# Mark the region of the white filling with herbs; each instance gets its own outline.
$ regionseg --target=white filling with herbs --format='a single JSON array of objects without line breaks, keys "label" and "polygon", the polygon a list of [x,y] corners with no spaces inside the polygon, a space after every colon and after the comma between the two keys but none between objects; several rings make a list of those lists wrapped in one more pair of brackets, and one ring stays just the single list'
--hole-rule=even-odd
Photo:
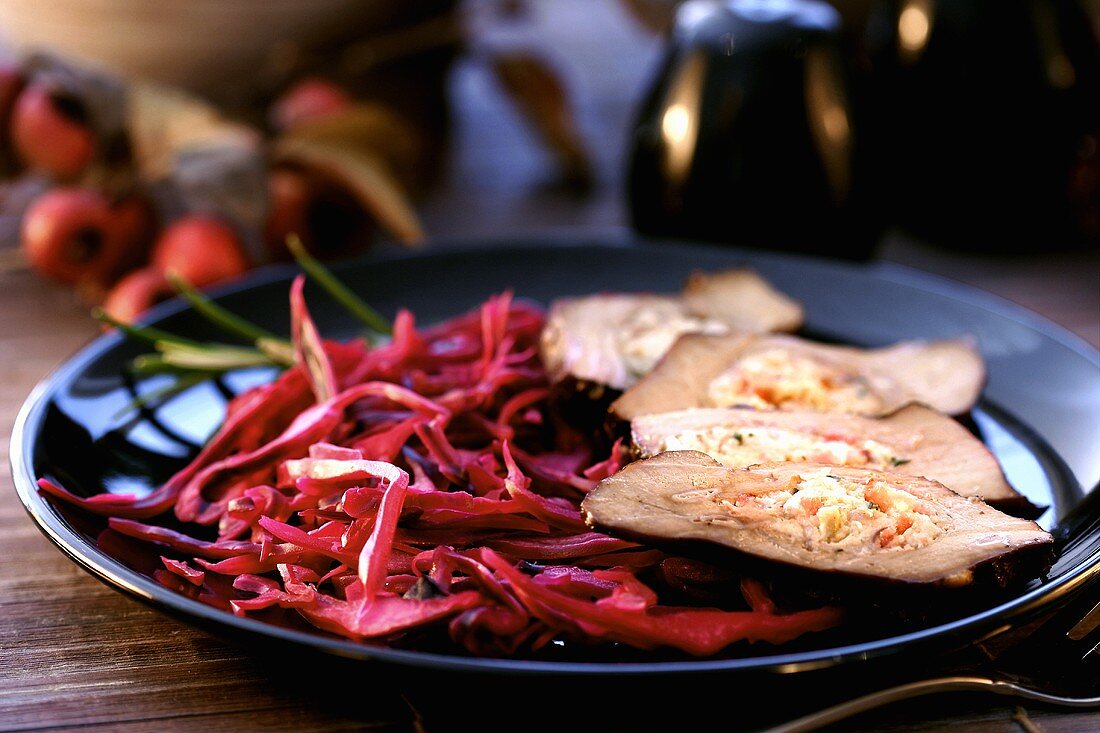
[{"label": "white filling with herbs", "polygon": [[830,475],[827,468],[795,478],[788,488],[759,494],[745,494],[733,500],[722,498],[717,501],[730,514],[746,521],[766,521],[770,531],[798,541],[809,550],[833,549],[859,552],[870,551],[915,549],[927,546],[946,530],[928,514],[928,509],[920,499],[883,481],[871,479],[867,483]]},{"label": "white filling with herbs", "polygon": [[744,426],[711,426],[703,429],[682,431],[663,438],[660,451],[691,450],[707,453],[727,467],[740,468],[762,462],[814,462],[845,466],[887,468],[903,464],[906,460],[897,456],[895,450],[884,444],[868,439],[851,442],[836,438],[826,438],[815,433],[776,427]]},{"label": "white filling with herbs", "polygon": [[814,410],[857,414],[877,412],[882,407],[882,399],[870,390],[865,380],[859,375],[818,360],[793,354],[789,350],[776,348],[748,355],[713,380],[708,387],[708,394],[711,404],[721,407],[743,405],[761,409],[782,408],[786,406],[804,407]]}]

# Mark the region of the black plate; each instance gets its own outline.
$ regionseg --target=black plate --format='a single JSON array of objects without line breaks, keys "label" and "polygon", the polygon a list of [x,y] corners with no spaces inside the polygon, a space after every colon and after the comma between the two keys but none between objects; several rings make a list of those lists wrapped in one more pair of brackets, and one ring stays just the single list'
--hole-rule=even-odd
[{"label": "black plate", "polygon": [[[41,530],[80,566],[112,586],[190,622],[235,638],[257,637],[353,658],[448,670],[550,674],[646,674],[714,671],[785,672],[815,669],[882,657],[918,647],[924,650],[957,646],[1024,620],[1078,588],[1100,565],[1100,525],[1093,495],[1084,503],[1082,487],[1094,487],[1100,474],[1100,354],[1064,330],[999,298],[912,270],[884,264],[864,266],[736,250],[673,244],[570,244],[542,240],[515,247],[448,248],[441,254],[376,258],[339,267],[340,275],[384,313],[408,306],[424,323],[459,313],[505,287],[545,303],[554,297],[613,289],[672,291],[690,271],[749,264],[806,306],[808,334],[871,347],[906,338],[943,338],[973,333],[989,363],[989,383],[974,418],[978,428],[1002,462],[1011,481],[1033,501],[1050,507],[1040,521],[1061,537],[1060,557],[1049,575],[994,607],[911,633],[827,648],[799,647],[773,655],[761,644],[749,656],[695,660],[496,659],[402,650],[352,642],[306,628],[237,617],[177,594],[151,579],[142,564],[117,547],[101,548],[95,540],[102,524],[80,512],[48,502],[36,491],[35,478],[52,475],[76,493],[141,491],[169,476],[220,423],[227,393],[212,386],[198,387],[156,412],[155,418],[136,420],[117,415],[133,396],[120,367],[141,349],[112,334],[95,340],[39,385],[25,403],[13,432],[11,460],[18,495]],[[231,309],[275,331],[286,333],[288,284],[292,268],[268,268],[220,292],[218,299]],[[196,338],[210,337],[211,327],[177,301],[158,306],[149,320],[167,329]],[[324,334],[349,334],[349,321],[330,300],[312,296],[311,309]],[[267,371],[234,374],[226,384],[234,392],[271,376]]]}]

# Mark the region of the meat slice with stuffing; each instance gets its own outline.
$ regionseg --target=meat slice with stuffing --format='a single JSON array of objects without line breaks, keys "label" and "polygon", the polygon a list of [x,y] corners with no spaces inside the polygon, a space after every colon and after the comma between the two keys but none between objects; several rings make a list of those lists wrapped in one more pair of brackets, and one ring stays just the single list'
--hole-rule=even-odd
[{"label": "meat slice with stuffing", "polygon": [[1037,509],[1008,483],[995,456],[985,445],[955,420],[923,406],[912,405],[881,419],[803,411],[760,411],[747,408],[701,408],[639,416],[631,422],[632,444],[639,458],[676,450],[694,450],[708,454],[729,468],[743,468],[755,464],[777,462],[812,462],[871,469],[927,478],[940,482],[961,496],[977,497],[1002,510],[1018,515],[1035,516]]},{"label": "meat slice with stuffing", "polygon": [[1007,586],[1040,574],[1049,569],[1053,538],[1033,522],[1006,515],[975,498],[964,498],[933,480],[868,469],[807,463],[770,463],[746,469],[729,469],[710,456],[696,451],[671,451],[634,463],[600,483],[582,502],[588,524],[601,531],[625,538],[678,547],[716,547],[771,564],[864,580],[884,581],[918,587]]},{"label": "meat slice with stuffing", "polygon": [[629,421],[640,415],[698,407],[750,407],[763,410],[809,410],[876,417],[891,414],[907,404],[920,403],[948,414],[958,415],[970,409],[977,400],[985,380],[984,362],[970,339],[901,342],[884,348],[871,349],[823,344],[785,335],[754,336],[689,334],[679,338],[653,371],[610,405],[616,418]]},{"label": "meat slice with stuffing", "polygon": [[556,300],[552,303],[540,345],[543,362],[552,381],[573,380],[583,385],[620,391],[628,388],[648,373],[681,335],[694,333],[713,334],[795,331],[802,323],[802,307],[788,298],[751,270],[735,269],[712,274],[696,273],[689,278],[681,295],[612,293]]}]

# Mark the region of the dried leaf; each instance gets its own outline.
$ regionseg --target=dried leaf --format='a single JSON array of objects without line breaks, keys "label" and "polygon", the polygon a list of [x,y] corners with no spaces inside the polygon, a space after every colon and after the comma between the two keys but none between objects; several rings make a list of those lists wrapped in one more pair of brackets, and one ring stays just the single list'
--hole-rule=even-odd
[{"label": "dried leaf", "polygon": [[141,176],[147,180],[158,180],[171,174],[182,151],[211,147],[226,148],[259,149],[261,137],[256,130],[227,119],[213,106],[195,96],[174,88],[145,82],[133,82],[130,88],[126,106],[126,124],[136,165]]},{"label": "dried leaf", "polygon": [[218,214],[233,223],[250,255],[257,260],[263,259],[263,247],[258,234],[266,218],[267,198],[266,162],[260,133],[255,129],[225,118],[214,106],[191,94],[170,87],[135,80],[130,87],[126,109],[131,148],[138,175],[151,185],[163,218],[167,220],[184,213],[198,211]]},{"label": "dried leaf", "polygon": [[87,118],[87,122],[99,140],[111,140],[121,136],[126,128],[123,112],[125,108],[126,88],[123,80],[110,72],[84,63],[80,66],[51,54],[38,52],[28,58],[24,66],[24,72],[28,77],[47,83],[51,88],[60,90],[79,101]]},{"label": "dried leaf", "polygon": [[294,135],[282,138],[275,146],[275,156],[278,161],[295,163],[320,172],[338,181],[347,188],[379,224],[391,232],[396,239],[406,245],[415,246],[421,244],[425,237],[421,223],[404,189],[394,176],[379,154],[365,148],[347,144],[338,139],[326,140]]},{"label": "dried leaf", "polygon": [[69,60],[45,53],[35,53],[26,60],[23,71],[27,78],[46,86],[53,97],[67,100],[69,111],[92,131],[95,142],[94,157],[74,183],[99,190],[112,199],[122,198],[135,187],[124,114],[127,92],[124,80],[108,70],[83,61],[79,67]]},{"label": "dried leaf", "polygon": [[545,143],[557,157],[563,168],[567,182],[585,188],[591,179],[589,159],[578,132],[567,92],[557,73],[542,60],[522,52],[511,52],[492,55],[490,62],[497,79],[512,100],[532,124]]},{"label": "dried leaf", "polygon": [[426,146],[420,134],[397,113],[386,105],[369,102],[359,102],[342,111],[299,125],[285,135],[284,139],[311,141],[352,150],[360,150],[376,157],[389,166],[406,190],[412,191],[416,177],[415,170],[421,166]]},{"label": "dried leaf", "polygon": [[263,251],[258,235],[266,218],[268,193],[266,165],[262,151],[258,146],[242,145],[240,140],[209,140],[203,144],[177,150],[173,169],[167,180],[175,204],[184,212],[204,212],[213,213],[233,223],[251,257],[255,260],[261,259]]}]

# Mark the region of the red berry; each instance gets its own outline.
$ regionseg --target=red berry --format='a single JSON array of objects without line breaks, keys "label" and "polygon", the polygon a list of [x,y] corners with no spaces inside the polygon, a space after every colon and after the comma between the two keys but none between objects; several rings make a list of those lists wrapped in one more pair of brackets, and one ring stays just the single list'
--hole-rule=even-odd
[{"label": "red berry", "polygon": [[99,286],[107,285],[120,273],[139,262],[143,257],[153,226],[153,214],[148,202],[133,195],[113,205],[98,191],[80,188],[55,188],[41,195],[28,209],[22,221],[21,244],[29,265],[44,276],[66,284],[89,283]]},{"label": "red berry", "polygon": [[62,188],[49,191],[37,199],[27,211],[22,222],[21,243],[28,261],[35,270],[46,277],[69,284],[87,280],[101,282],[109,278],[120,259],[120,240],[112,230],[112,213],[108,200],[99,192],[77,188]]},{"label": "red berry", "polygon": [[154,244],[151,264],[162,273],[174,272],[196,287],[203,287],[244,274],[251,267],[239,239],[231,226],[218,219],[208,215],[194,214],[178,219],[163,231]]},{"label": "red berry", "polygon": [[280,131],[288,130],[302,123],[321,118],[342,111],[351,105],[352,101],[348,94],[336,84],[321,78],[310,77],[297,82],[275,101],[270,112],[270,120],[273,128]]},{"label": "red berry", "polygon": [[59,178],[73,178],[83,171],[92,160],[95,150],[95,138],[91,129],[82,119],[82,109],[78,101],[53,92],[41,83],[30,83],[18,96],[12,113],[11,128],[13,143],[17,153],[28,165],[42,169]]},{"label": "red berry", "polygon": [[116,283],[107,296],[102,306],[103,310],[114,319],[126,323],[132,323],[143,313],[157,303],[167,299],[174,294],[171,287],[162,273],[154,268],[146,267],[129,273]]}]

